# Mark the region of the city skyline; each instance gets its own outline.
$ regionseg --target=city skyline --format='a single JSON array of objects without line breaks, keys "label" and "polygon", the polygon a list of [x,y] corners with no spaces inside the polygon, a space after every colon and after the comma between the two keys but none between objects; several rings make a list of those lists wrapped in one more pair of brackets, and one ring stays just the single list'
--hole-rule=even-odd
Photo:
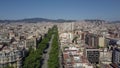
[{"label": "city skyline", "polygon": [[67,1],[68,0],[50,0],[52,1],[46,0],[19,0],[21,1],[13,0],[12,1],[6,0],[1,0],[0,3],[0,10],[1,8],[0,15],[0,19],[4,20],[5,19],[16,19],[33,18],[40,18],[57,19],[70,19],[75,20],[92,19],[96,19],[113,20],[120,20],[120,13],[119,15],[120,10],[118,6],[120,6],[120,1],[118,0],[115,1],[111,0],[91,0],[93,1],[87,0],[73,0],[75,1],[71,0]]}]

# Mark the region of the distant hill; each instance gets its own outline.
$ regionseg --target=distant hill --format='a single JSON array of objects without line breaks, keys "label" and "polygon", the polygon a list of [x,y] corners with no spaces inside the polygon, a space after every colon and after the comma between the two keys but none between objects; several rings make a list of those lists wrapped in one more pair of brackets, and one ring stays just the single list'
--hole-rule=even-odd
[{"label": "distant hill", "polygon": [[112,22],[108,22],[111,23],[120,23],[120,21],[110,21]]},{"label": "distant hill", "polygon": [[100,23],[105,22],[105,20],[101,20],[95,19],[94,20],[86,19],[85,22],[96,23]]},{"label": "distant hill", "polygon": [[27,19],[15,20],[0,20],[0,23],[10,23],[14,22],[12,23],[21,22],[31,23],[44,22],[60,22],[58,23],[67,22],[75,22],[77,20],[69,20],[59,19],[55,20],[43,18],[29,18]]},{"label": "distant hill", "polygon": [[[14,20],[0,20],[0,23],[15,23],[20,22],[31,23],[44,22],[56,22],[60,23],[69,22],[76,22],[76,20],[70,20],[58,19],[56,20],[43,18],[25,18],[27,19]],[[105,23],[106,21],[105,20],[93,19],[85,19],[84,21],[88,23]],[[106,22],[109,23],[120,23],[120,21],[109,21],[111,22]]]},{"label": "distant hill", "polygon": [[84,20],[85,22],[92,23],[100,23],[98,24],[103,23],[112,23],[110,24],[115,23],[120,23],[120,21],[108,21],[96,19],[92,20],[91,19],[88,19]]}]

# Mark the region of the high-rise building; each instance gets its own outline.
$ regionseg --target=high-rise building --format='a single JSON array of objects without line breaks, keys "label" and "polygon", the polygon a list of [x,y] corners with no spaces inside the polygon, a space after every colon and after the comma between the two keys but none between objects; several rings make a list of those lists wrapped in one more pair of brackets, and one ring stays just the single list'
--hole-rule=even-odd
[{"label": "high-rise building", "polygon": [[85,42],[88,46],[96,48],[98,47],[98,36],[93,34],[87,34],[85,40]]},{"label": "high-rise building", "polygon": [[118,66],[116,67],[120,68],[120,49],[116,48],[115,48],[112,53],[112,62],[114,65],[112,66]]},{"label": "high-rise building", "polygon": [[103,37],[99,37],[99,42],[98,40],[99,45],[98,43],[99,47],[104,47],[105,45],[105,38]]},{"label": "high-rise building", "polygon": [[93,64],[95,64],[99,63],[99,58],[100,56],[99,49],[86,49],[86,56],[89,62]]}]

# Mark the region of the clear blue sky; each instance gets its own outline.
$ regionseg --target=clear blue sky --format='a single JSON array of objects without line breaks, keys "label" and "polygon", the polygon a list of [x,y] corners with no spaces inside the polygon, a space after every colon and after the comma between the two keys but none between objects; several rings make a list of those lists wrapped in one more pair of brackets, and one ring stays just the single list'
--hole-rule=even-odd
[{"label": "clear blue sky", "polygon": [[74,19],[78,20],[85,19],[97,19],[114,20],[120,20],[120,0],[0,0],[0,19],[16,19],[31,18],[38,17],[42,18],[57,19]]}]

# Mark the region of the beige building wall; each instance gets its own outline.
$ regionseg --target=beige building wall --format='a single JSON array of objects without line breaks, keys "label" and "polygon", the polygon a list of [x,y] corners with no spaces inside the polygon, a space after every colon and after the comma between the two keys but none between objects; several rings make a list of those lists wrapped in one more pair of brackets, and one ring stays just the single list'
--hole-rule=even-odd
[{"label": "beige building wall", "polygon": [[105,38],[103,37],[99,37],[99,41],[98,44],[99,42],[99,47],[104,47],[105,45]]}]

